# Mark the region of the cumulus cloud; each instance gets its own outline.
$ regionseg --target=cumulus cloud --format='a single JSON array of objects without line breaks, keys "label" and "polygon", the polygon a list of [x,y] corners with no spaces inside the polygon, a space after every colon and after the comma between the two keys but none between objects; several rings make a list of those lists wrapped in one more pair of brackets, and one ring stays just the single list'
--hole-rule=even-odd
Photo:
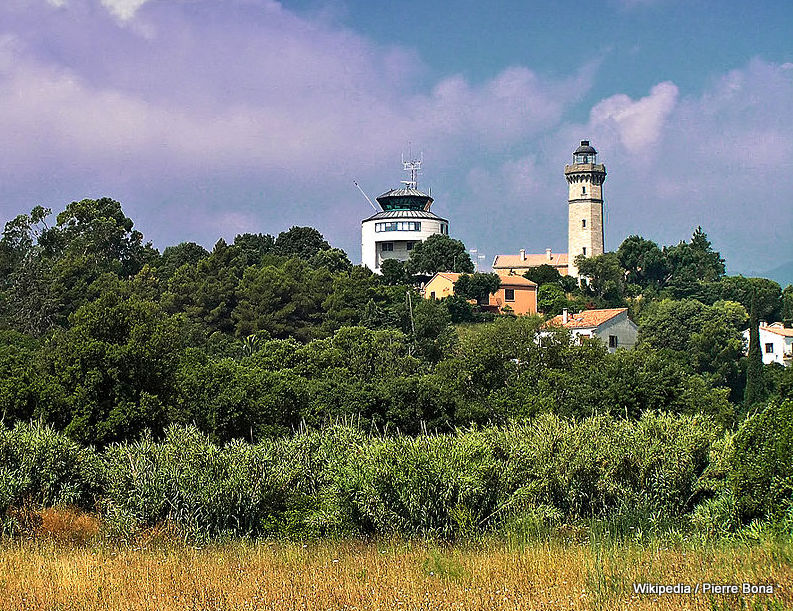
[{"label": "cumulus cloud", "polygon": [[[125,21],[134,17],[139,8],[150,0],[100,0],[101,4],[112,14],[120,20]],[[71,0],[46,0],[47,3],[53,7],[60,8],[69,6]],[[84,0],[76,0],[81,3]]]},{"label": "cumulus cloud", "polygon": [[665,122],[674,109],[678,98],[678,89],[672,82],[662,82],[652,88],[649,95],[635,101],[625,94],[618,94],[603,100],[593,107],[590,114],[590,124],[594,130],[601,132],[603,128],[614,130],[624,147],[631,152],[638,152],[657,142],[661,136]]},{"label": "cumulus cloud", "polygon": [[754,60],[741,68],[733,69],[707,84],[701,93],[681,96],[675,84],[659,83],[648,96],[634,101],[623,95],[615,95],[593,106],[589,123],[576,129],[592,135],[610,172],[605,188],[610,214],[611,247],[631,233],[642,233],[667,244],[685,238],[697,224],[706,228],[734,271],[761,271],[793,258],[783,227],[793,228],[793,211],[789,204],[789,193],[793,192],[793,181],[787,160],[793,158],[793,125],[787,118],[793,94],[793,72],[783,64]]},{"label": "cumulus cloud", "polygon": [[113,14],[121,20],[127,20],[132,18],[141,6],[142,6],[149,0],[101,0],[103,5]]},{"label": "cumulus cloud", "polygon": [[[362,162],[376,150],[397,153],[408,141],[431,142],[438,155],[455,156],[462,141],[474,139],[494,149],[557,124],[565,108],[589,87],[590,69],[565,79],[546,79],[524,67],[507,68],[490,80],[475,84],[460,76],[447,77],[425,91],[413,83],[422,63],[407,49],[378,46],[352,32],[299,18],[274,2],[244,2],[239,0],[222,7],[208,0],[197,17],[182,3],[153,3],[147,37],[109,28],[107,22],[81,24],[77,30],[64,32],[60,23],[48,27],[60,31],[58,58],[38,56],[48,32],[27,32],[2,50],[8,59],[0,74],[9,95],[0,94],[5,126],[27,144],[19,152],[32,160],[44,148],[108,160],[124,156],[158,164],[167,155],[172,164],[210,168],[288,166],[308,171],[339,155]],[[112,6],[119,16],[127,15],[142,2],[116,2]],[[84,38],[92,39],[95,46],[85,47]]]},{"label": "cumulus cloud", "polygon": [[[0,50],[0,129],[18,144],[13,152],[0,153],[0,177],[5,183],[51,175],[53,168],[79,182],[86,172],[112,186],[122,174],[126,184],[168,184],[212,176],[214,181],[256,191],[252,183],[266,184],[269,201],[262,202],[259,214],[266,215],[280,197],[294,200],[293,215],[314,214],[317,206],[302,204],[333,188],[345,194],[352,173],[371,185],[387,185],[399,179],[398,155],[411,141],[430,153],[436,174],[467,158],[469,150],[497,152],[559,123],[566,109],[591,86],[591,65],[566,78],[547,78],[523,66],[512,66],[479,83],[459,75],[445,77],[434,83],[423,77],[423,61],[410,49],[376,43],[340,26],[295,15],[272,0],[153,2],[134,21],[146,30],[121,27],[143,3],[139,0],[101,0],[113,14],[94,10],[99,0],[70,0],[71,20],[52,13],[26,23],[17,12],[17,27],[7,31]],[[218,210],[216,222],[207,222],[207,234],[226,224]]]}]

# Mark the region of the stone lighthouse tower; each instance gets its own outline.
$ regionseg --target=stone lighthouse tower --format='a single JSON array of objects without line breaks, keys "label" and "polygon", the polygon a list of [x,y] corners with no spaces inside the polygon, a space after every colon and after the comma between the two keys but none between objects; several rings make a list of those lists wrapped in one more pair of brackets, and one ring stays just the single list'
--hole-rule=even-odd
[{"label": "stone lighthouse tower", "polygon": [[588,141],[581,141],[581,145],[573,152],[573,165],[565,165],[565,175],[569,189],[568,201],[569,213],[568,240],[568,275],[576,277],[579,275],[574,259],[581,254],[587,257],[604,254],[604,222],[602,185],[606,177],[605,165],[597,163],[597,152]]}]

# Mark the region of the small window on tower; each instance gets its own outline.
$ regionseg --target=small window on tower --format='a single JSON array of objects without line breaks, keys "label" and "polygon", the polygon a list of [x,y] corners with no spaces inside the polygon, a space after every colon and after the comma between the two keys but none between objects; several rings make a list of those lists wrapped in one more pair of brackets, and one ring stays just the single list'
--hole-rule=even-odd
[{"label": "small window on tower", "polygon": [[584,186],[582,186],[582,195],[586,195],[586,187]]},{"label": "small window on tower", "polygon": [[583,247],[582,249],[582,253],[585,257],[587,255],[587,251],[586,247]]},{"label": "small window on tower", "polygon": [[581,224],[582,228],[586,228],[587,224],[586,223],[586,219],[582,219]]}]

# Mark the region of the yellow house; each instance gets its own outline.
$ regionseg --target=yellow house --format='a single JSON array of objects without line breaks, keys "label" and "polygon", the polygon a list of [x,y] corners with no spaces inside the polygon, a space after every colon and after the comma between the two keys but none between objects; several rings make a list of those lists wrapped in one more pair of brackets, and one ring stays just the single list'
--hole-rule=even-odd
[{"label": "yellow house", "polygon": [[[510,311],[516,315],[537,314],[537,284],[522,276],[503,274],[499,274],[501,285],[497,291],[489,296],[488,309],[501,313],[505,311]],[[454,284],[461,274],[448,272],[439,272],[425,285],[424,294],[425,299],[441,299],[454,295]]]}]

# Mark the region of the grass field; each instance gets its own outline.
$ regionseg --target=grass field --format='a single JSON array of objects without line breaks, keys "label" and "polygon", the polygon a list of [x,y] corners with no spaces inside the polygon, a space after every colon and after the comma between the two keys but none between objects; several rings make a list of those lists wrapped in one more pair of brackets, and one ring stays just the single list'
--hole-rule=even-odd
[{"label": "grass field", "polygon": [[[174,542],[165,536],[115,546],[106,542],[68,543],[45,539],[7,541],[0,546],[0,609],[217,609],[458,609],[475,610],[520,609],[793,609],[793,545],[786,543],[695,545],[690,543],[638,545],[557,540],[520,545],[497,542],[452,546],[423,542],[328,542],[301,544],[233,542],[203,548]],[[661,583],[773,584],[773,595],[635,595],[633,582]]]}]

